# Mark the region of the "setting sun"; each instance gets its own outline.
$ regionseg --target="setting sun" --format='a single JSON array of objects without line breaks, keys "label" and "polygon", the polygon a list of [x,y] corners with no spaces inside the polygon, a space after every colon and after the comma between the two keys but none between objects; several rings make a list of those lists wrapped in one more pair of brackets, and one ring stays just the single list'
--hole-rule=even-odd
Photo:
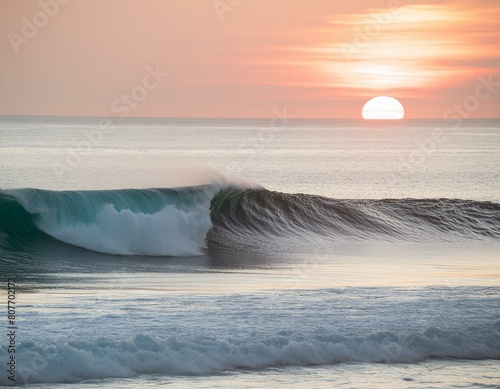
[{"label": "setting sun", "polygon": [[363,119],[368,120],[374,119],[379,120],[399,120],[404,118],[405,114],[404,108],[402,104],[396,99],[391,97],[385,96],[378,96],[368,101],[363,107],[362,111],[362,115]]}]

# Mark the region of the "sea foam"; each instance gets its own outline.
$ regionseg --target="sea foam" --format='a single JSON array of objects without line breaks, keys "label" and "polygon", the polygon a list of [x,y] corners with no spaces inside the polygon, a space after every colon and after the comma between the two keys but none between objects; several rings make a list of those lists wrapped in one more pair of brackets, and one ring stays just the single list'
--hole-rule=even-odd
[{"label": "sea foam", "polygon": [[90,379],[98,379],[114,377],[130,377],[149,374],[186,375],[207,375],[239,369],[260,369],[269,367],[318,365],[347,362],[412,363],[432,358],[500,359],[500,321],[493,325],[480,328],[471,328],[466,331],[444,331],[437,328],[429,328],[422,333],[399,334],[390,332],[375,333],[364,337],[348,337],[335,335],[297,336],[286,333],[277,333],[273,336],[238,340],[199,335],[194,337],[161,339],[150,335],[139,334],[130,339],[118,340],[103,338],[37,344],[33,342],[23,342],[18,349],[18,357],[22,362],[18,369],[18,383],[54,382],[74,382]]}]

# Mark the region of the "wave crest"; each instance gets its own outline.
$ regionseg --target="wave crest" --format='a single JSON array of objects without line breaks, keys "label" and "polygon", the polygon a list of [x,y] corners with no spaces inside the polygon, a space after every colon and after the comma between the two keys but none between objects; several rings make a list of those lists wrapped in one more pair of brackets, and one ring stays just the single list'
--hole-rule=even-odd
[{"label": "wave crest", "polygon": [[237,189],[214,184],[176,189],[141,189],[98,191],[69,191],[59,192],[31,189],[0,191],[0,242],[8,237],[23,246],[51,237],[72,245],[103,253],[127,255],[178,256],[201,255],[204,247],[251,249],[278,245],[280,251],[286,251],[291,244],[304,245],[309,241],[322,241],[333,242],[371,239],[392,241],[401,240],[420,242],[471,239],[500,239],[500,205],[495,203],[450,199],[342,200],[303,194],[288,194],[259,189]]}]

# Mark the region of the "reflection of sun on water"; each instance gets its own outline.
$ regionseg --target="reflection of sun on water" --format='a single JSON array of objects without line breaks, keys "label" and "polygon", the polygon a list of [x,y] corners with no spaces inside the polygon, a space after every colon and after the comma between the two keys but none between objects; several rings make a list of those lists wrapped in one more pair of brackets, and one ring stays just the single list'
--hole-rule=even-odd
[{"label": "reflection of sun on water", "polygon": [[387,96],[378,96],[368,101],[364,106],[362,110],[362,118],[368,120],[372,119],[385,120],[399,120],[404,118],[405,113],[404,109],[402,105],[397,99]]}]

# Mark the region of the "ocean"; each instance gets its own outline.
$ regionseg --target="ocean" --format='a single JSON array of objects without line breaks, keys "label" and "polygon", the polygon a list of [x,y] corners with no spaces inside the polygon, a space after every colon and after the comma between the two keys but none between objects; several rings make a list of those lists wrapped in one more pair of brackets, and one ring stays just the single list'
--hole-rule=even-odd
[{"label": "ocean", "polygon": [[2,301],[0,353],[0,385],[26,385],[31,388],[173,387],[178,388],[252,388],[259,387],[322,388],[500,388],[500,120],[426,120],[376,121],[300,119],[276,110],[270,119],[124,119],[3,116],[0,120],[0,262]]}]

